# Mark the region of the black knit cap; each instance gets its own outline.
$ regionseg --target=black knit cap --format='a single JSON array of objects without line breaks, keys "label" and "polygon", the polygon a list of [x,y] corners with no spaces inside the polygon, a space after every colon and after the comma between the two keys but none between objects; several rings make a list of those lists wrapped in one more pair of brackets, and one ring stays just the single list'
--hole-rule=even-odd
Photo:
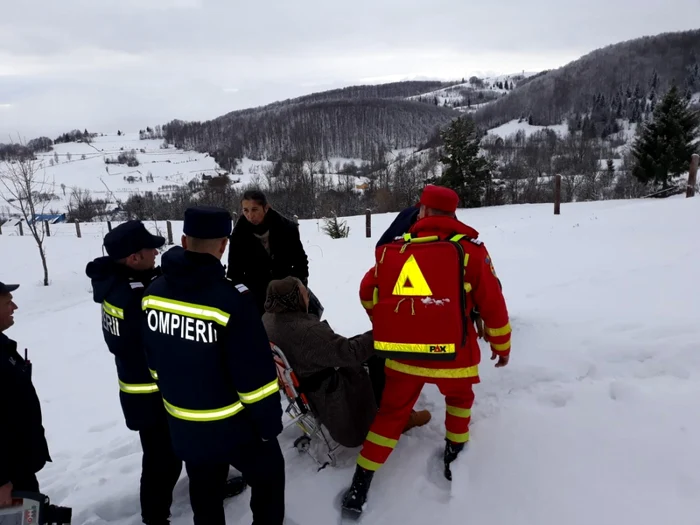
[{"label": "black knit cap", "polygon": [[159,236],[153,235],[149,232],[141,221],[135,220],[131,220],[117,226],[105,236],[103,243],[107,253],[110,258],[117,260],[123,259],[144,249],[154,249],[162,247],[165,243],[165,239]]},{"label": "black knit cap", "polygon": [[232,229],[232,216],[228,211],[222,208],[209,206],[197,206],[189,208],[185,211],[183,233],[188,236],[200,239],[220,239],[230,236]]}]

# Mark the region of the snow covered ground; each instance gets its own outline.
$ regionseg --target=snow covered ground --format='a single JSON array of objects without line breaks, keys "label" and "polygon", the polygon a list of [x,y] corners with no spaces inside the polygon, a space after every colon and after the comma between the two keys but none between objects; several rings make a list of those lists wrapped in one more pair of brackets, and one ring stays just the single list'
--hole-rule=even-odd
[{"label": "snow covered ground", "polygon": [[[568,525],[688,525],[700,523],[700,422],[697,405],[700,394],[700,282],[697,278],[700,245],[697,241],[700,198],[637,201],[609,201],[563,205],[560,217],[552,214],[552,205],[525,205],[460,211],[460,218],[477,228],[491,253],[508,302],[513,330],[513,355],[508,368],[495,370],[483,343],[482,383],[477,386],[470,446],[456,464],[451,488],[441,479],[436,456],[443,447],[444,401],[434,387],[426,387],[417,407],[433,410],[432,422],[403,436],[393,454],[375,479],[362,523],[380,525],[411,524]],[[91,302],[90,284],[84,273],[85,263],[99,255],[104,224],[85,224],[81,240],[70,225],[57,226],[47,243],[52,285],[41,287],[41,268],[32,240],[4,230],[0,240],[2,282],[18,282],[16,324],[7,334],[29,350],[54,461],[39,474],[42,486],[55,503],[74,507],[74,524],[139,524],[138,486],[140,459],[138,436],[125,429],[119,407],[113,362],[101,338],[99,306]],[[370,328],[357,294],[361,276],[373,263],[373,245],[394,214],[373,216],[373,239],[364,239],[364,217],[349,218],[350,238],[335,241],[321,234],[316,221],[302,221],[301,232],[310,261],[310,285],[324,303],[329,324],[349,336]],[[297,433],[292,426],[280,437],[286,456],[289,524],[324,525],[339,523],[338,500],[352,476],[357,449],[343,451],[339,467],[317,471],[310,458],[291,449]],[[226,503],[228,524],[250,524],[249,491]],[[191,523],[185,473],[175,493],[174,525]]]}]

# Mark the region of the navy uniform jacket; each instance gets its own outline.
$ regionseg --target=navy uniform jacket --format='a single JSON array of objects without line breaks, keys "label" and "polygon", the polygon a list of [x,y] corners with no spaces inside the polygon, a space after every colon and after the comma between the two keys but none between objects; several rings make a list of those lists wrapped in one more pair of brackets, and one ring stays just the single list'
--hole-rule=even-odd
[{"label": "navy uniform jacket", "polygon": [[114,355],[118,379],[119,396],[127,427],[137,431],[155,425],[165,417],[164,408],[158,387],[152,377],[147,364],[143,343],[141,299],[145,288],[160,272],[156,269],[144,272],[137,272],[115,262],[107,257],[100,257],[89,263],[86,268],[86,273],[92,282],[94,301],[101,304],[102,328],[104,339],[110,352]]},{"label": "navy uniform jacket", "polygon": [[41,470],[51,460],[43,426],[40,402],[31,379],[31,368],[18,353],[16,343],[0,332],[0,482],[0,486],[15,480],[25,479]]},{"label": "navy uniform jacket", "polygon": [[169,420],[174,450],[181,459],[195,463],[229,462],[236,447],[263,439],[274,439],[282,430],[282,408],[276,369],[266,333],[252,295],[245,286],[235,284],[225,277],[224,266],[212,255],[185,251],[182,247],[173,247],[162,256],[163,275],[150,284],[143,298],[145,345],[149,365],[157,378]]}]

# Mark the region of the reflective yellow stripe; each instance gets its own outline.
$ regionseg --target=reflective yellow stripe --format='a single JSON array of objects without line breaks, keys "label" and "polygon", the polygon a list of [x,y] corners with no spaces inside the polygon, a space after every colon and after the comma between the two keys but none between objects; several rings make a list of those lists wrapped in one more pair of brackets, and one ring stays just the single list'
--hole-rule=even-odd
[{"label": "reflective yellow stripe", "polygon": [[242,403],[238,401],[229,406],[217,409],[205,410],[194,410],[179,408],[163,400],[166,410],[174,417],[185,420],[199,422],[207,422],[225,419],[234,415],[241,411],[244,407]]},{"label": "reflective yellow stripe", "polygon": [[433,345],[425,344],[395,343],[378,341],[374,341],[374,347],[376,350],[385,351],[408,352],[417,353],[427,353],[431,354],[440,353],[445,353],[450,354],[455,352],[455,344],[437,344]]},{"label": "reflective yellow stripe", "polygon": [[373,308],[373,307],[375,303],[372,301],[361,301],[363,307],[368,310]]},{"label": "reflective yellow stripe", "polygon": [[465,443],[470,440],[469,439],[469,432],[468,432],[461,434],[453,433],[448,431],[447,433],[446,431],[446,438],[451,441],[455,443]]},{"label": "reflective yellow stripe", "polygon": [[382,465],[382,464],[369,460],[365,458],[360,454],[357,460],[357,465],[367,470],[373,471],[377,471]]},{"label": "reflective yellow stripe", "polygon": [[366,436],[366,440],[383,447],[391,448],[393,449],[397,444],[399,440],[387,438],[370,431]]},{"label": "reflective yellow stripe", "polygon": [[471,418],[471,409],[461,408],[451,406],[447,404],[446,409],[446,413],[456,417],[467,418]]},{"label": "reflective yellow stripe", "polygon": [[119,319],[124,319],[124,314],[123,309],[121,309],[112,305],[106,301],[103,301],[102,306],[104,311],[108,314]]},{"label": "reflective yellow stripe", "polygon": [[373,306],[376,305],[379,301],[379,291],[378,287],[375,287],[373,293]]},{"label": "reflective yellow stripe", "polygon": [[454,242],[457,242],[466,236],[465,234],[458,234],[449,239]]},{"label": "reflective yellow stripe", "polygon": [[406,234],[405,236],[404,234],[404,240],[411,243],[422,243],[438,241],[439,237],[438,236],[434,236],[418,237],[412,238],[410,234]]},{"label": "reflective yellow stripe", "polygon": [[478,377],[478,366],[462,368],[441,369],[421,367],[397,362],[388,358],[385,362],[385,366],[393,370],[412,375],[435,378],[457,378]]},{"label": "reflective yellow stripe", "polygon": [[506,343],[501,344],[497,344],[491,343],[491,345],[492,349],[496,351],[505,351],[510,349],[511,347],[511,342],[509,341]]},{"label": "reflective yellow stripe", "polygon": [[472,287],[471,283],[465,282],[464,285],[464,290],[468,293],[472,291]]},{"label": "reflective yellow stripe", "polygon": [[149,371],[152,377],[156,380],[158,380],[158,374],[155,370],[151,369],[149,369]]},{"label": "reflective yellow stripe", "polygon": [[142,309],[146,310],[147,308],[176,314],[180,314],[199,319],[213,321],[223,326],[227,325],[230,317],[227,313],[219,309],[212,307],[190,303],[182,302],[155,296],[149,296],[142,299]]},{"label": "reflective yellow stripe", "polygon": [[241,401],[248,404],[256,402],[261,400],[265,398],[274,393],[279,391],[279,383],[278,379],[274,380],[264,386],[251,392],[243,393],[238,392],[239,397]]},{"label": "reflective yellow stripe", "polygon": [[126,393],[133,394],[148,394],[158,392],[159,390],[158,386],[154,383],[138,384],[129,384],[122,382],[124,381],[119,380],[119,384],[120,390]]},{"label": "reflective yellow stripe", "polygon": [[486,327],[485,329],[487,334],[491,336],[499,336],[506,335],[510,333],[511,333],[511,327],[509,323],[504,326],[500,328],[494,329]]}]

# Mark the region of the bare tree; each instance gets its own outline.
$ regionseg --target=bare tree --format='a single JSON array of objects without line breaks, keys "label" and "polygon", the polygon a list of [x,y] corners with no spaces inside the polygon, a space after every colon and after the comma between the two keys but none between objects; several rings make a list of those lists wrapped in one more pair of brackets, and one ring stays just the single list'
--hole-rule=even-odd
[{"label": "bare tree", "polygon": [[45,172],[34,158],[25,158],[18,160],[5,162],[0,168],[0,183],[4,187],[3,198],[9,205],[20,213],[33,237],[37,245],[42,263],[44,273],[43,286],[49,286],[49,276],[44,242],[45,234],[42,220],[35,220],[37,216],[44,213],[50,201],[50,195],[52,191],[52,185],[48,182]]}]

